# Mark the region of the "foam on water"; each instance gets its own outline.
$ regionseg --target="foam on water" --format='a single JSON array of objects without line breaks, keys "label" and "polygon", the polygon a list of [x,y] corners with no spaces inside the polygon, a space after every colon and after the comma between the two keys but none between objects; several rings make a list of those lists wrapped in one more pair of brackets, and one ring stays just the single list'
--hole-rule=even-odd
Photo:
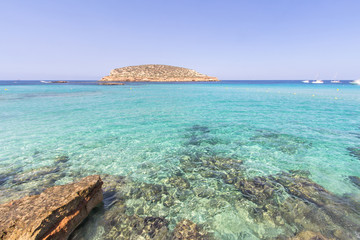
[{"label": "foam on water", "polygon": [[[0,187],[7,192],[0,195],[1,202],[18,197],[20,193],[37,185],[38,179],[26,174],[37,169],[59,168],[56,172],[59,176],[49,184],[62,184],[72,181],[78,177],[93,174],[126,175],[134,181],[156,184],[166,184],[166,179],[183,170],[181,164],[183,159],[197,155],[216,156],[243,160],[244,173],[247,178],[277,174],[283,171],[298,170],[309,170],[311,179],[339,197],[344,194],[360,196],[360,189],[350,182],[348,176],[360,176],[360,157],[348,149],[360,147],[360,88],[356,86],[340,85],[272,84],[246,84],[217,83],[213,84],[133,84],[121,86],[75,85],[16,85],[0,86]],[[207,198],[197,193],[172,207],[152,206],[147,213],[157,216],[167,216],[172,226],[185,217],[203,225],[219,239],[252,239],[277,237],[291,228],[281,229],[265,222],[257,222],[249,212],[249,206],[232,200],[226,201],[220,196],[241,194],[229,185],[215,178],[206,178],[189,172],[184,175],[190,182],[193,193],[206,190]],[[128,210],[131,215],[142,204],[140,200],[127,200]],[[69,156],[65,165],[58,164],[55,159],[60,156]],[[15,175],[22,176],[26,184],[20,184]],[[93,223],[99,227],[97,233],[100,239],[102,226],[98,223]]]}]

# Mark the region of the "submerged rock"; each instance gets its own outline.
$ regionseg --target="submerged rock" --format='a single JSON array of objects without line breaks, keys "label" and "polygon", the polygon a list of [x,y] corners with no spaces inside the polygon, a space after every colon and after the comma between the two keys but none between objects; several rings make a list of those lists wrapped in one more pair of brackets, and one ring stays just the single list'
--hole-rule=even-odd
[{"label": "submerged rock", "polygon": [[191,127],[187,128],[184,137],[186,140],[184,143],[185,146],[192,146],[211,145],[215,145],[220,143],[222,139],[219,139],[210,133],[210,131],[209,127],[200,125],[194,125]]},{"label": "submerged rock", "polygon": [[242,166],[243,161],[238,159],[231,158],[227,158],[215,156],[212,157],[208,156],[203,157],[191,156],[185,156],[180,160],[181,164],[180,166],[183,171],[188,173],[197,172],[202,176],[206,178],[217,178],[222,179],[229,182],[234,182],[237,178],[242,176],[244,170]]},{"label": "submerged rock", "polygon": [[272,201],[273,197],[275,191],[279,192],[281,189],[281,187],[276,185],[276,183],[265,177],[256,177],[252,179],[240,179],[236,182],[234,183],[235,187],[241,191],[243,193],[244,197],[258,204],[263,204],[269,201],[273,202]]},{"label": "submerged rock", "polygon": [[214,156],[216,157],[207,157],[201,158],[203,166],[208,167],[212,169],[219,170],[230,170],[228,171],[235,170],[242,170],[242,167],[243,161],[238,159],[228,158],[220,157]]},{"label": "submerged rock", "polygon": [[360,161],[360,147],[348,147],[347,150],[349,151],[350,155],[359,159]]},{"label": "submerged rock", "polygon": [[198,187],[194,187],[193,190],[194,195],[202,198],[214,198],[215,196],[215,190],[207,186],[196,186]]},{"label": "submerged rock", "polygon": [[269,130],[258,130],[259,134],[256,135],[250,139],[252,141],[266,147],[273,148],[286,154],[292,155],[297,153],[297,152],[303,148],[307,149],[311,147],[313,145],[305,139],[295,136],[288,134],[281,133]]},{"label": "submerged rock", "polygon": [[59,166],[57,167],[48,166],[39,168],[26,171],[19,170],[15,170],[10,173],[6,173],[0,176],[1,180],[0,189],[0,204],[11,200],[15,200],[26,196],[31,195],[39,194],[47,188],[54,186],[57,181],[62,178],[66,175]]},{"label": "submerged rock", "polygon": [[211,237],[208,233],[204,231],[196,224],[189,220],[183,220],[177,224],[172,234],[172,236],[171,240],[202,240],[211,239]]},{"label": "submerged rock", "polygon": [[281,173],[271,178],[277,182],[284,186],[286,191],[291,195],[310,202],[315,204],[320,207],[333,202],[336,198],[336,196],[329,192],[324,188],[318,184],[310,180],[311,179],[295,174]]},{"label": "submerged rock", "polygon": [[65,155],[61,155],[63,156],[57,156],[55,159],[55,163],[58,163],[56,164],[61,163],[65,163],[69,161],[70,160],[69,156]]},{"label": "submerged rock", "polygon": [[167,226],[169,222],[163,218],[157,217],[150,217],[142,218],[138,216],[134,215],[132,216],[122,215],[120,221],[113,225],[110,229],[106,230],[107,233],[104,239],[112,240],[113,239],[133,239],[160,240],[164,240],[168,239],[169,230]]},{"label": "submerged rock", "polygon": [[120,201],[121,202],[123,202],[126,197],[125,197],[123,192],[125,187],[126,187],[127,181],[126,177],[122,176],[112,175],[101,175],[101,177],[104,183],[103,186],[103,201],[105,210],[107,210],[111,208]]},{"label": "submerged rock", "polygon": [[194,132],[186,136],[186,140],[185,145],[188,146],[193,146],[208,145],[215,145],[220,143],[221,142],[220,139],[217,138],[207,133],[201,132]]},{"label": "submerged rock", "polygon": [[103,175],[104,187],[104,202],[106,207],[111,207],[111,205],[118,201],[124,201],[132,199],[143,199],[149,204],[160,202],[164,196],[168,196],[169,195],[167,187],[165,185],[155,184],[133,181],[132,179],[121,176],[107,175]]},{"label": "submerged rock", "polygon": [[187,130],[192,131],[198,131],[204,133],[209,133],[210,131],[209,127],[201,125],[195,124],[197,125],[194,125],[190,128]]},{"label": "submerged rock", "polygon": [[176,187],[182,189],[186,189],[190,188],[190,184],[188,180],[186,178],[179,176],[173,176],[171,177],[166,179],[165,182],[165,183],[169,184],[174,187]]},{"label": "submerged rock", "polygon": [[4,184],[9,178],[8,176],[4,175],[0,175],[0,186]]},{"label": "submerged rock", "polygon": [[48,167],[43,167],[29,171],[18,174],[13,176],[11,183],[17,185],[22,184],[28,182],[35,181],[42,178],[47,175],[55,174],[60,172],[60,168],[58,167],[46,166]]},{"label": "submerged rock", "polygon": [[170,207],[174,205],[175,203],[175,198],[173,196],[169,195],[165,197],[163,201],[163,205],[167,207]]},{"label": "submerged rock", "polygon": [[[70,237],[70,239],[77,240],[90,239],[95,231],[101,239],[112,239],[167,240],[173,239],[173,232],[169,229],[170,220],[174,226],[178,222],[170,214],[172,210],[170,208],[189,197],[193,195],[190,187],[184,175],[179,176],[175,175],[163,181],[171,186],[166,187],[163,185],[146,183],[135,181],[128,177],[108,175],[103,175],[104,187],[104,204],[94,214],[90,215],[86,224],[82,224]],[[211,239],[204,236],[210,236],[194,223],[188,220],[182,224],[178,225],[178,231],[175,235],[179,237],[174,239]],[[101,226],[101,233],[95,230],[98,226]],[[193,236],[197,238],[185,238]]]},{"label": "submerged rock", "polygon": [[[277,226],[295,225],[298,229],[302,229],[316,232],[320,230],[325,237],[340,239],[356,239],[357,234],[360,234],[360,219],[358,219],[359,211],[359,206],[343,198],[336,196],[308,178],[297,174],[292,174],[284,172],[277,174],[264,177],[259,177],[241,180],[234,185],[244,194],[245,197],[258,205],[251,214],[253,218],[259,220],[263,219],[272,222]],[[292,233],[290,228],[287,234]]]},{"label": "submerged rock", "polygon": [[104,239],[109,240],[118,239],[161,240],[208,240],[213,239],[211,235],[196,224],[189,220],[184,220],[178,223],[172,233],[168,227],[169,221],[162,217],[141,217],[134,215],[129,216],[122,213],[123,212],[110,214],[113,216],[107,216],[108,220],[108,224],[105,225],[105,232]]},{"label": "submerged rock", "polygon": [[[360,204],[353,199],[342,196],[338,196],[328,191],[323,187],[310,179],[310,171],[296,170],[266,176],[248,177],[245,167],[241,160],[221,157],[207,153],[189,152],[180,159],[180,168],[185,172],[185,176],[198,175],[191,182],[191,189],[195,196],[209,198],[210,202],[218,196],[213,194],[205,194],[198,181],[219,183],[221,179],[223,183],[232,185],[228,194],[218,195],[228,201],[232,205],[244,210],[243,205],[253,220],[261,224],[281,229],[281,235],[278,235],[279,239],[287,239],[294,236],[297,231],[317,232],[321,231],[322,236],[331,239],[356,239],[360,234]],[[274,138],[279,143],[291,140],[293,145],[308,148],[311,144],[291,136],[268,133],[252,140],[261,141],[267,138]],[[358,182],[354,176],[350,181]],[[233,196],[230,199],[223,196]],[[264,237],[259,233],[258,238]],[[214,184],[220,186],[222,184]]]},{"label": "submerged rock", "polygon": [[360,178],[356,176],[349,176],[350,181],[355,185],[360,188]]},{"label": "submerged rock", "polygon": [[121,204],[117,204],[111,211],[105,213],[104,219],[105,223],[105,233],[103,237],[110,240],[115,239],[147,239],[164,240],[168,239],[169,231],[168,226],[169,222],[165,218],[159,217],[142,217],[135,215],[129,215],[125,214],[125,205]]},{"label": "submerged rock", "polygon": [[137,188],[136,186],[132,186],[132,187],[128,193],[127,191],[127,197],[130,198],[143,198],[147,201],[151,202],[152,203],[161,201],[162,196],[164,195],[168,195],[168,192],[166,186],[157,184],[140,183]]},{"label": "submerged rock", "polygon": [[26,197],[0,205],[0,239],[66,239],[70,234],[87,216],[92,209],[101,202],[103,198],[101,189],[102,181],[98,175],[94,175],[86,177],[75,183],[57,186],[47,189],[40,194]]},{"label": "submerged rock", "polygon": [[317,233],[310,231],[305,231],[301,232],[294,237],[289,240],[330,240],[329,238],[325,238],[321,233]]}]

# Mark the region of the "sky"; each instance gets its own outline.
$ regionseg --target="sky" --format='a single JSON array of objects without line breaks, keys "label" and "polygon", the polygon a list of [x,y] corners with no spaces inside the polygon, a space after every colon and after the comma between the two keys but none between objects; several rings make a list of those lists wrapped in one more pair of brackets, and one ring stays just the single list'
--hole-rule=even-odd
[{"label": "sky", "polygon": [[337,74],[337,79],[355,79],[360,77],[360,0],[150,0],[63,0],[59,1],[39,0],[0,0],[0,80],[97,80],[106,75],[114,68],[144,64],[165,64],[190,68],[211,76],[215,76],[222,80],[278,80],[314,79],[316,75],[323,79],[331,79]]}]

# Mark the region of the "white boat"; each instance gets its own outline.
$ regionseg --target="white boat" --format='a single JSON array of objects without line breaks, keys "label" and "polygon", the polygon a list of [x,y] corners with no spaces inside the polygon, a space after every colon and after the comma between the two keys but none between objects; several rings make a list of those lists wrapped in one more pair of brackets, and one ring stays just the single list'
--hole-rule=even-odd
[{"label": "white boat", "polygon": [[355,85],[360,85],[360,79],[352,81],[349,83]]},{"label": "white boat", "polygon": [[323,81],[319,79],[319,75],[318,73],[315,79],[317,79],[311,82],[313,84],[323,84],[324,82]]},{"label": "white boat", "polygon": [[50,83],[50,81],[41,81],[39,82],[46,83]]},{"label": "white boat", "polygon": [[331,83],[341,83],[341,81],[340,80],[336,80],[337,76],[337,74],[336,74],[333,79],[332,81],[331,79]]},{"label": "white boat", "polygon": [[310,83],[310,81],[308,80],[305,80],[301,82],[305,83]]},{"label": "white boat", "polygon": [[311,82],[313,83],[311,84],[321,84],[325,83],[321,80],[316,80]]}]

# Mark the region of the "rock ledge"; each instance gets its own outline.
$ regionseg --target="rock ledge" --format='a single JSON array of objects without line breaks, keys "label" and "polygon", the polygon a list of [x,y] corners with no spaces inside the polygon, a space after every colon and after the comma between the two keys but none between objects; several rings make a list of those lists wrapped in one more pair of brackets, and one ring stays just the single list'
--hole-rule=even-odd
[{"label": "rock ledge", "polygon": [[28,196],[21,199],[0,205],[0,239],[15,239],[19,240],[42,239],[66,239],[70,234],[87,216],[91,210],[103,200],[101,187],[103,182],[98,175],[93,175],[81,179],[79,182],[70,184],[57,186],[47,189],[39,195]]}]

